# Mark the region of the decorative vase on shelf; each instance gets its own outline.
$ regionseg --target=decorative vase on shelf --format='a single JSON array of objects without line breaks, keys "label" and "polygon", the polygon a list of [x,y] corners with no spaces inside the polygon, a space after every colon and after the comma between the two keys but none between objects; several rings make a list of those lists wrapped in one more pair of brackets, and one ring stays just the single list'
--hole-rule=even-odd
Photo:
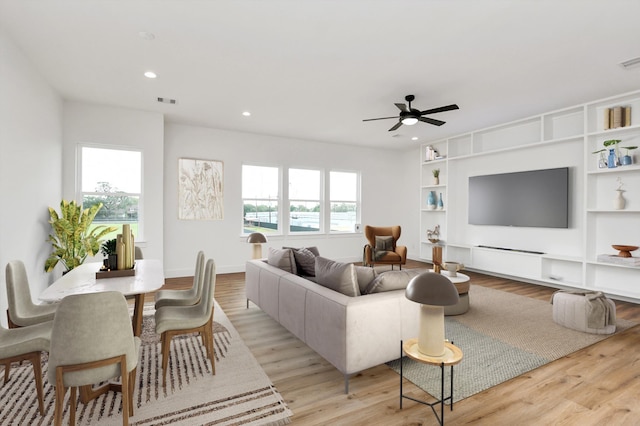
[{"label": "decorative vase on shelf", "polygon": [[434,177],[433,180],[433,184],[435,185],[439,185],[439,177]]},{"label": "decorative vase on shelf", "polygon": [[435,191],[431,191],[428,193],[427,200],[427,207],[432,210],[436,208],[436,196]]},{"label": "decorative vase on shelf", "polygon": [[439,210],[443,210],[444,206],[443,204],[443,200],[442,193],[440,193],[437,205],[437,207]]},{"label": "decorative vase on shelf", "polygon": [[625,207],[626,201],[623,195],[624,190],[620,189],[615,190],[617,194],[614,200],[614,209],[619,210],[623,210]]},{"label": "decorative vase on shelf", "polygon": [[617,165],[617,157],[614,149],[610,149],[609,152],[608,160],[607,162],[608,168],[615,168]]},{"label": "decorative vase on shelf", "polygon": [[632,163],[632,158],[630,155],[626,155],[622,157],[621,158],[621,165],[631,165]]}]

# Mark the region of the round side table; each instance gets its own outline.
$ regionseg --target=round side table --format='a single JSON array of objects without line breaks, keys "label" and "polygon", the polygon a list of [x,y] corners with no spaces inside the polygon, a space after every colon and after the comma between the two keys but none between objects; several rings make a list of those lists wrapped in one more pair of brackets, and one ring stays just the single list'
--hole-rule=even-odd
[{"label": "round side table", "polygon": [[[415,402],[430,406],[440,425],[444,426],[444,402],[450,400],[450,409],[453,410],[453,366],[459,363],[463,359],[463,354],[460,348],[449,342],[445,342],[445,352],[443,356],[437,357],[429,356],[420,352],[418,348],[418,338],[413,338],[401,343],[400,374],[400,409],[402,409],[402,402],[403,398],[409,399]],[[415,361],[429,365],[440,366],[441,370],[441,392],[440,399],[432,403],[425,402],[403,394],[403,353]],[[450,366],[450,395],[445,398],[444,393],[445,366]],[[440,406],[440,416],[434,407],[439,404]]]}]

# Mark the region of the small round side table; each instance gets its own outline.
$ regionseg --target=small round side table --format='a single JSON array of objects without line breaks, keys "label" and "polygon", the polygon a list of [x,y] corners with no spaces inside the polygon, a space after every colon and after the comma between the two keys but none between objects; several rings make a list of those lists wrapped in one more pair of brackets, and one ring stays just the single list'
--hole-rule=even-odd
[{"label": "small round side table", "polygon": [[[445,352],[443,356],[437,357],[430,356],[423,354],[418,350],[418,338],[413,338],[401,343],[400,374],[400,409],[402,409],[402,404],[403,398],[409,399],[415,402],[430,406],[440,425],[444,426],[444,405],[446,400],[450,401],[450,409],[453,410],[453,366],[461,362],[463,354],[460,348],[449,342],[445,342]],[[440,366],[441,370],[441,390],[440,399],[432,403],[420,400],[414,398],[403,394],[403,353],[415,361],[429,365]],[[444,397],[445,366],[450,366],[450,393],[448,397]],[[440,406],[440,416],[434,407],[439,404]]]}]

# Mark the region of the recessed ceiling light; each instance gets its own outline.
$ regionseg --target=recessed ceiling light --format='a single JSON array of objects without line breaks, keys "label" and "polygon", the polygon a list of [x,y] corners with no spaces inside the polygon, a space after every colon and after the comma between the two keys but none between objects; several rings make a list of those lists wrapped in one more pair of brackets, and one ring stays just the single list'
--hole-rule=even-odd
[{"label": "recessed ceiling light", "polygon": [[415,136],[410,139],[414,141],[419,139],[417,138],[419,137],[415,137]]},{"label": "recessed ceiling light", "polygon": [[245,111],[241,114],[246,117],[252,116],[251,115],[251,113],[249,111]]},{"label": "recessed ceiling light", "polygon": [[146,71],[144,74],[144,76],[151,79],[154,79],[158,76],[157,75],[155,72],[151,71]]},{"label": "recessed ceiling light", "polygon": [[142,31],[137,34],[140,36],[140,37],[146,40],[153,40],[155,39],[155,35],[152,33],[144,31]]}]

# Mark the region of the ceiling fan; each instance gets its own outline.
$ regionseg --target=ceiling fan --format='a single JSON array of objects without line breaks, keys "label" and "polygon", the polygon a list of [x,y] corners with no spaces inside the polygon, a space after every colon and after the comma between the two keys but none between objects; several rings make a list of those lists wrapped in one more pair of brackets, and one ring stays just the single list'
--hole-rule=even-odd
[{"label": "ceiling fan", "polygon": [[453,104],[422,111],[412,108],[411,103],[416,97],[413,95],[407,95],[404,99],[408,102],[408,106],[401,103],[395,103],[396,107],[400,110],[399,116],[365,119],[362,121],[369,121],[389,119],[397,118],[398,122],[388,131],[394,131],[404,124],[407,125],[414,125],[419,121],[438,126],[445,124],[445,122],[423,116],[427,115],[447,111],[460,109],[456,104]]}]

